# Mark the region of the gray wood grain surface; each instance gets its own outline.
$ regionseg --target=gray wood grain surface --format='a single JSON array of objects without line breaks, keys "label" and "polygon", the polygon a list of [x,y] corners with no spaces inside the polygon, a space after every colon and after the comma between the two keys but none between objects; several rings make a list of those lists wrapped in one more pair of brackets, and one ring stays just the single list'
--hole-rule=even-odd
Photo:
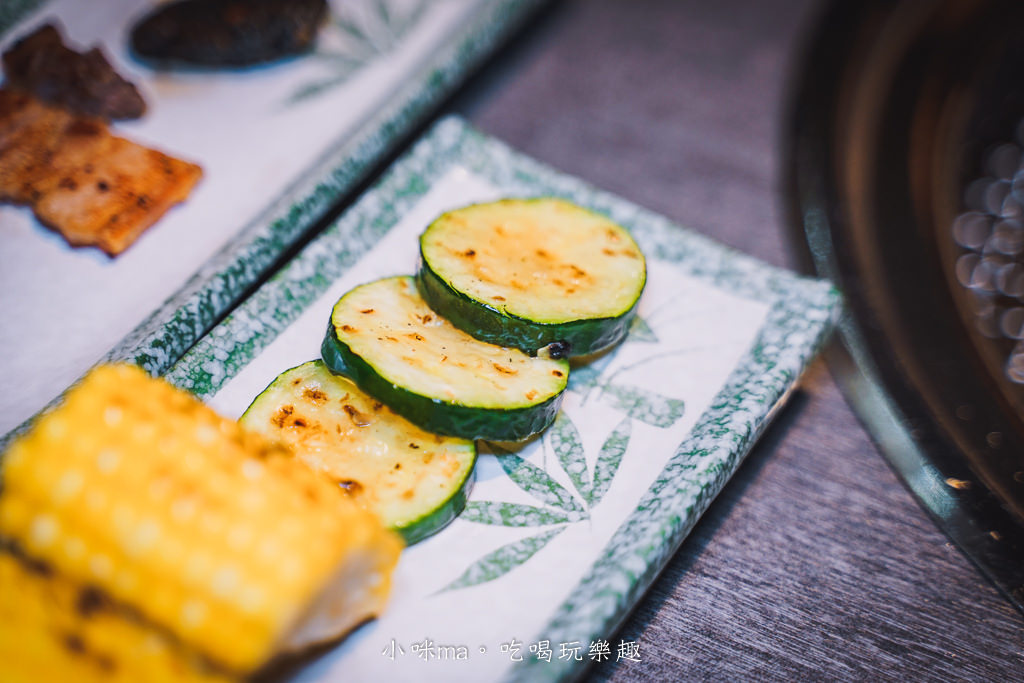
[{"label": "gray wood grain surface", "polygon": [[[614,638],[639,642],[640,662],[601,663],[587,673],[597,680],[1024,680],[1024,620],[935,527],[896,478],[850,410],[821,360],[805,376],[802,387]],[[602,0],[560,2],[539,14],[507,49],[478,75],[448,109],[465,115],[477,126],[533,156],[775,265],[791,265],[781,198],[780,130],[787,76],[796,63],[799,35],[813,17],[815,6],[809,2]]]}]

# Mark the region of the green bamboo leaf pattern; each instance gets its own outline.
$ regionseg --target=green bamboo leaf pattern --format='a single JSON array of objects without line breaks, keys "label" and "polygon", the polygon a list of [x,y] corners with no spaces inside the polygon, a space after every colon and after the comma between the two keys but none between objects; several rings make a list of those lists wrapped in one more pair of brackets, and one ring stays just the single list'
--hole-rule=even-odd
[{"label": "green bamboo leaf pattern", "polygon": [[638,315],[633,318],[630,324],[628,335],[628,341],[635,342],[657,343],[659,339],[645,319]]},{"label": "green bamboo leaf pattern", "polygon": [[595,467],[591,506],[599,503],[607,492],[618,470],[630,440],[632,420],[630,417],[625,417],[605,441],[601,449]]},{"label": "green bamboo leaf pattern", "polygon": [[379,17],[384,25],[389,25],[391,22],[390,12],[388,7],[388,3],[383,0],[378,0],[376,3],[376,9]]},{"label": "green bamboo leaf pattern", "polygon": [[550,477],[545,470],[530,463],[517,455],[509,454],[502,454],[500,449],[491,444],[491,449],[498,453],[497,458],[499,463],[510,478],[521,490],[551,506],[572,513],[585,514],[584,510],[572,494]]},{"label": "green bamboo leaf pattern", "polygon": [[542,526],[577,521],[581,516],[577,513],[567,513],[563,511],[505,502],[487,501],[469,501],[460,517],[464,520],[483,524],[516,527]]},{"label": "green bamboo leaf pattern", "polygon": [[574,424],[565,412],[560,412],[547,433],[547,439],[559,462],[569,477],[579,494],[589,505],[593,505],[592,490],[592,484],[587,466],[585,452],[578,432]]},{"label": "green bamboo leaf pattern", "polygon": [[358,44],[371,46],[372,42],[368,36],[355,22],[351,20],[345,15],[339,13],[334,16],[334,24],[351,39]]},{"label": "green bamboo leaf pattern", "polygon": [[285,100],[285,105],[292,105],[317,96],[346,82],[358,70],[374,60],[392,51],[409,30],[419,21],[427,6],[425,2],[419,2],[406,12],[393,12],[388,0],[376,0],[370,9],[370,16],[346,6],[337,9],[332,15],[332,24],[344,37],[344,50],[316,53],[331,69],[330,76],[301,86]]},{"label": "green bamboo leaf pattern", "polygon": [[567,527],[563,526],[506,545],[484,556],[465,570],[459,577],[439,591],[439,593],[460,589],[488,582],[501,577],[524,563]]},{"label": "green bamboo leaf pattern", "polygon": [[613,406],[626,413],[631,417],[657,427],[666,428],[671,426],[684,415],[685,404],[683,400],[667,397],[660,394],[627,384],[614,384],[608,383],[603,388],[604,394]]},{"label": "green bamboo leaf pattern", "polygon": [[347,80],[355,68],[346,68],[340,73],[336,73],[333,77],[319,81],[311,82],[301,86],[294,91],[287,99],[287,104],[295,104],[300,102],[317,96],[323,92],[338,86]]},{"label": "green bamboo leaf pattern", "polygon": [[598,384],[602,373],[611,362],[614,357],[614,350],[587,364],[571,368],[567,385],[568,390],[586,396],[592,388]]}]

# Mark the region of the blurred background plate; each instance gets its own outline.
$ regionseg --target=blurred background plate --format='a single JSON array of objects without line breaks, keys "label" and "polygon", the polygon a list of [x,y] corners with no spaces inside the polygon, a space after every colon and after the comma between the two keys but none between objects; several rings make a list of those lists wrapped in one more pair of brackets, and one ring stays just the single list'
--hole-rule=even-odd
[{"label": "blurred background plate", "polygon": [[94,249],[71,249],[60,237],[40,225],[26,207],[0,206],[0,320],[0,372],[8,389],[0,397],[0,435],[32,415],[101,358],[130,358],[155,374],[164,371],[294,247],[322,227],[325,215],[338,209],[347,194],[410,135],[415,127],[539,4],[539,0],[350,0],[335,2],[312,54],[249,69],[156,71],[132,58],[126,46],[130,27],[155,5],[146,0],[87,3],[64,0],[51,2],[16,2],[0,10],[0,50],[47,21],[59,22],[69,43],[81,50],[100,44],[117,70],[136,83],[150,106],[144,118],[111,127],[118,134],[203,165],[205,176],[186,202],[170,211],[124,253],[113,260]]},{"label": "blurred background plate", "polygon": [[843,348],[832,349],[830,361],[846,393],[897,471],[942,528],[1020,609],[1024,609],[1024,350],[1024,160],[1021,135],[1024,116],[1024,46],[1016,33],[1024,18],[1020,3],[950,1],[930,3],[900,2],[830,3],[810,40],[788,125],[791,216],[806,240],[808,264],[836,283],[846,298],[847,312],[840,325]]}]

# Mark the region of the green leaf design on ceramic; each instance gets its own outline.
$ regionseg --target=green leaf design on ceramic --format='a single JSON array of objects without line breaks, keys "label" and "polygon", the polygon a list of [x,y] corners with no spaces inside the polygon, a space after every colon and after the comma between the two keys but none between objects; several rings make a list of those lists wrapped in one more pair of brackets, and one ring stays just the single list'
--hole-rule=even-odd
[{"label": "green leaf design on ceramic", "polygon": [[[344,84],[356,72],[375,60],[393,51],[412,27],[418,23],[428,4],[422,0],[401,12],[392,11],[391,3],[395,0],[375,0],[370,7],[366,2],[344,4],[334,9],[331,24],[336,31],[343,44],[335,49],[319,48],[314,55],[331,69],[326,77],[299,86],[286,100],[285,104],[290,106]],[[328,42],[322,38],[321,43]]]},{"label": "green leaf design on ceramic", "polygon": [[585,516],[585,511],[572,494],[548,475],[545,470],[516,455],[508,453],[502,454],[500,449],[491,444],[491,448],[496,451],[498,462],[509,477],[521,490],[553,507],[572,513]]},{"label": "green leaf design on ceramic", "polygon": [[384,25],[388,25],[391,24],[390,11],[387,2],[384,0],[377,0],[376,5],[376,10],[379,17]]},{"label": "green leaf design on ceramic", "polygon": [[580,394],[585,398],[593,388],[599,384],[601,375],[615,357],[615,349],[586,364],[571,367],[567,386],[568,390]]},{"label": "green leaf design on ceramic", "polygon": [[485,556],[470,566],[456,579],[438,592],[444,592],[468,587],[492,581],[508,573],[528,560],[567,527],[563,526],[503,546]]},{"label": "green leaf design on ceramic", "polygon": [[614,384],[610,383],[603,386],[603,394],[611,405],[627,414],[631,417],[656,427],[665,428],[672,426],[684,413],[686,404],[683,400],[667,397],[652,391],[626,384]]},{"label": "green leaf design on ceramic", "polygon": [[658,343],[659,339],[645,319],[638,315],[633,318],[630,324],[627,341],[632,342]]},{"label": "green leaf design on ceramic", "polygon": [[564,411],[559,413],[546,435],[547,439],[559,462],[580,495],[589,505],[593,505],[592,490],[592,484],[587,467],[585,452],[577,428]]},{"label": "green leaf design on ceramic", "polygon": [[542,526],[577,521],[582,517],[578,514],[514,503],[490,501],[469,501],[461,516],[463,520],[491,525],[517,527]]},{"label": "green leaf design on ceramic", "polygon": [[333,24],[339,28],[350,40],[352,44],[360,46],[372,46],[373,43],[362,28],[357,24],[353,18],[343,13],[337,13],[333,18]]},{"label": "green leaf design on ceramic", "polygon": [[338,86],[345,82],[357,67],[353,67],[326,79],[307,83],[299,87],[288,97],[287,104],[295,104],[307,99],[315,97],[326,91]]},{"label": "green leaf design on ceramic", "polygon": [[598,456],[595,466],[591,505],[595,505],[599,503],[607,492],[618,470],[629,443],[631,432],[632,418],[626,417],[618,425],[605,441]]}]

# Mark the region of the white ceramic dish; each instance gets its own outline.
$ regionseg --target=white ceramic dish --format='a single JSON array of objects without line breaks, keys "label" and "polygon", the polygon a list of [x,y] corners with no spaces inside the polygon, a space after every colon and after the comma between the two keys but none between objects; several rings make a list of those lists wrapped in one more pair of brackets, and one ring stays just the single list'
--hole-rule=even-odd
[{"label": "white ceramic dish", "polygon": [[627,643],[609,641],[619,622],[661,569],[766,426],[831,328],[839,297],[826,283],[798,277],[727,249],[633,205],[550,170],[453,119],[443,120],[370,190],[183,357],[166,377],[195,392],[223,413],[235,416],[281,371],[317,357],[332,306],[351,287],[387,275],[415,272],[419,234],[439,213],[465,204],[510,196],[558,195],[605,213],[630,230],[647,256],[649,280],[629,336],[621,346],[598,360],[572,369],[562,412],[552,429],[513,452],[483,444],[474,487],[465,513],[438,534],[405,551],[398,566],[392,599],[385,614],[300,671],[299,680],[559,680],[577,675],[586,664],[644,656]]},{"label": "white ceramic dish", "polygon": [[0,205],[0,371],[6,386],[0,401],[0,435],[31,416],[101,358],[130,358],[153,372],[163,372],[274,265],[284,251],[311,231],[328,211],[539,2],[535,0],[337,0],[313,54],[262,67],[238,71],[154,71],[129,56],[126,45],[130,25],[155,4],[146,0],[29,2],[14,2],[0,11],[0,50],[49,19],[60,23],[69,42],[83,48],[100,43],[120,73],[137,83],[150,108],[142,120],[115,124],[114,132],[203,165],[204,177],[187,202],[169,212],[122,255],[112,260],[93,248],[74,249],[35,220],[28,208]]}]

